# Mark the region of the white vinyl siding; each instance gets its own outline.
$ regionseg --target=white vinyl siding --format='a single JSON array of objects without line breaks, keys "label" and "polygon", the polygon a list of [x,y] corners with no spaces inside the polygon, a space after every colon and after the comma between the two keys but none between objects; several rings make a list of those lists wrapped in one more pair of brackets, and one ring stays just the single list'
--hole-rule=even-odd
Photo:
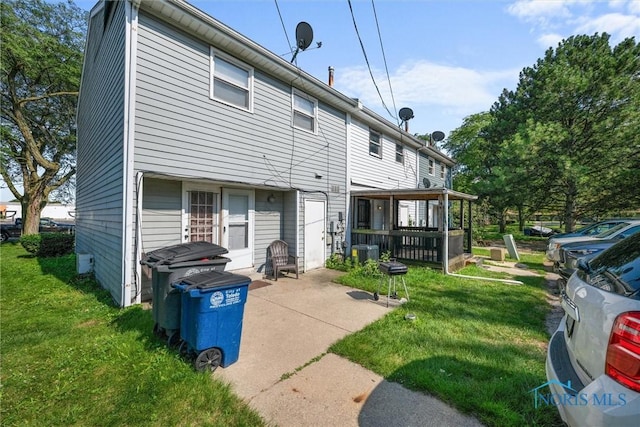
[{"label": "white vinyl siding", "polygon": [[316,133],[317,127],[317,101],[314,99],[294,91],[292,94],[292,109],[293,127],[314,133]]},{"label": "white vinyl siding", "polygon": [[253,110],[253,95],[252,91],[253,85],[253,69],[229,58],[223,57],[211,47],[210,62],[211,73],[210,82],[210,98],[223,102],[230,105],[251,111]]}]

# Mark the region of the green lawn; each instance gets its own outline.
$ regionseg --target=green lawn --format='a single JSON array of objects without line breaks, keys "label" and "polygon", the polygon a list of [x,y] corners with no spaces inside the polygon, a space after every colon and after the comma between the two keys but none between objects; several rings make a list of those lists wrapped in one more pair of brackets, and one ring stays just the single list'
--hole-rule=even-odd
[{"label": "green lawn", "polygon": [[152,334],[153,323],[151,312],[139,306],[123,309],[114,306],[109,295],[89,279],[78,279],[75,275],[75,255],[46,259],[32,257],[18,244],[5,243],[1,245],[0,344],[2,363],[0,395],[2,426],[124,426],[259,426],[264,424],[260,416],[248,408],[224,385],[207,374],[196,372],[191,365]]},{"label": "green lawn", "polygon": [[[1,246],[0,345],[2,364],[0,393],[2,425],[49,426],[85,425],[118,426],[124,425],[257,426],[266,424],[224,385],[206,374],[195,372],[192,366],[152,334],[152,313],[139,306],[122,309],[115,307],[109,295],[92,280],[75,277],[75,256],[45,259],[30,257],[19,244],[6,243]],[[519,277],[525,284],[520,286],[451,277],[425,268],[411,267],[406,277],[411,301],[363,330],[335,344],[331,350],[409,388],[432,394],[491,426],[560,425],[555,408],[534,408],[531,390],[545,382],[544,359],[548,338],[543,321],[548,310],[542,278]],[[343,283],[372,292],[378,288],[376,279],[351,273],[343,276]],[[523,255],[522,262],[541,271],[543,255]],[[463,274],[506,277],[477,267],[468,267]],[[416,314],[416,321],[404,320],[408,312]]]},{"label": "green lawn", "polygon": [[[530,391],[546,382],[544,364],[549,337],[545,327],[545,318],[549,308],[545,298],[545,287],[543,277],[515,277],[525,285],[516,285],[447,276],[427,268],[411,267],[406,277],[410,301],[377,322],[335,344],[332,351],[409,388],[437,396],[465,413],[473,415],[489,426],[562,425],[555,408],[534,408],[533,395]],[[377,280],[355,273],[350,273],[340,278],[342,283],[372,292],[377,289]],[[473,265],[458,272],[467,275],[507,278],[505,274],[489,272]],[[542,254],[523,256],[523,262],[542,271]],[[416,314],[416,320],[404,320],[407,313]],[[404,294],[401,286],[398,293]]]}]

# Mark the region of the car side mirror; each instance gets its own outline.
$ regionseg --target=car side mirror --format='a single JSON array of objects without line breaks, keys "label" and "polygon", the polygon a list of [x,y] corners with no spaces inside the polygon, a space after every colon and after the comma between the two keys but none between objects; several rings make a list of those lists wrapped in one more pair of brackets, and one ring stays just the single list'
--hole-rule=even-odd
[{"label": "car side mirror", "polygon": [[588,261],[582,258],[580,258],[579,260],[578,258],[578,263],[577,265],[579,269],[587,273],[590,273],[591,271]]}]

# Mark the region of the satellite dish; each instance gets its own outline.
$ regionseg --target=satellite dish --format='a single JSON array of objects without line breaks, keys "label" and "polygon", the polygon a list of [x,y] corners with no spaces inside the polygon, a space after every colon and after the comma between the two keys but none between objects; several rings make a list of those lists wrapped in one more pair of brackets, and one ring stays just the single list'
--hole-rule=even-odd
[{"label": "satellite dish", "polygon": [[292,58],[291,63],[294,62],[300,50],[304,51],[308,48],[311,43],[313,39],[313,31],[310,25],[306,22],[303,21],[297,24],[296,31],[296,49]]},{"label": "satellite dish", "polygon": [[400,109],[399,114],[399,118],[403,121],[407,121],[413,118],[414,117],[413,112],[413,110],[407,107],[405,107]]},{"label": "satellite dish", "polygon": [[297,49],[304,51],[308,48],[311,43],[313,39],[313,32],[312,28],[308,23],[303,21],[298,24],[296,28],[296,37]]},{"label": "satellite dish", "polygon": [[436,142],[442,141],[445,137],[445,136],[444,132],[440,131],[434,131],[431,135],[431,139]]},{"label": "satellite dish", "polygon": [[423,178],[423,184],[425,188],[430,188],[431,184],[427,177]]}]

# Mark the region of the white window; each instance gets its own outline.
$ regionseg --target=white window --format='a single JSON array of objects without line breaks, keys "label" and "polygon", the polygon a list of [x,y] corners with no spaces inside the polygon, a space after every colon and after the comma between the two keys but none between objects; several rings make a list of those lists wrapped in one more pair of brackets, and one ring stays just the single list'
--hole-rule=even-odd
[{"label": "white window", "polygon": [[444,164],[441,164],[440,167],[440,177],[441,179],[445,179],[446,168]]},{"label": "white window", "polygon": [[432,159],[428,159],[428,173],[430,176],[434,176],[435,174],[435,167],[434,160]]},{"label": "white window", "polygon": [[400,144],[396,144],[396,162],[398,162],[404,164],[404,150],[402,145]]},{"label": "white window", "polygon": [[294,92],[292,98],[292,118],[294,127],[314,133],[316,132],[318,104],[316,100],[302,94]]},{"label": "white window", "polygon": [[380,133],[370,129],[369,142],[369,152],[370,154],[378,157],[382,157],[381,140],[381,135]]},{"label": "white window", "polygon": [[252,92],[253,84],[253,68],[242,65],[226,57],[222,57],[211,49],[211,61],[210,96],[211,98],[233,106],[252,111],[253,105],[253,96]]}]

